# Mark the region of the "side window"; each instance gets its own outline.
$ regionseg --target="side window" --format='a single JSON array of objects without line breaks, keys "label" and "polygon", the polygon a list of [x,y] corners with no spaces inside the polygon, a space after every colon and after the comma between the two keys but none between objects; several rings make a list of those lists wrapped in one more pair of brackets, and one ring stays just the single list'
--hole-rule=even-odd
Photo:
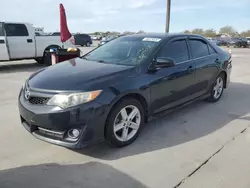
[{"label": "side window", "polygon": [[207,44],[203,40],[195,39],[190,39],[189,41],[191,48],[193,56],[193,58],[198,58],[203,57],[209,55],[209,52]]},{"label": "side window", "polygon": [[213,47],[210,47],[212,46],[208,44],[208,46],[210,54],[216,54],[217,53]]},{"label": "side window", "polygon": [[5,36],[4,33],[3,23],[0,23],[0,36]]},{"label": "side window", "polygon": [[26,36],[30,35],[28,33],[28,31],[25,25],[23,24],[5,24],[6,35],[9,36]]},{"label": "side window", "polygon": [[187,45],[186,40],[182,39],[184,40],[178,40],[174,41],[169,44],[168,44],[163,48],[158,57],[163,57],[172,58],[177,63],[183,62],[189,60],[189,56],[188,49]]}]

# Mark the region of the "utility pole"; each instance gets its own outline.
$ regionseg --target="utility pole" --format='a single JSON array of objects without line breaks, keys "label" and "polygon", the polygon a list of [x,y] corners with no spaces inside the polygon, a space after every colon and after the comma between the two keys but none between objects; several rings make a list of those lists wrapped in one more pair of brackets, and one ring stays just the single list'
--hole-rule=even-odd
[{"label": "utility pole", "polygon": [[171,4],[171,0],[167,0],[166,15],[166,27],[165,32],[168,33],[169,33],[170,20],[170,16]]}]

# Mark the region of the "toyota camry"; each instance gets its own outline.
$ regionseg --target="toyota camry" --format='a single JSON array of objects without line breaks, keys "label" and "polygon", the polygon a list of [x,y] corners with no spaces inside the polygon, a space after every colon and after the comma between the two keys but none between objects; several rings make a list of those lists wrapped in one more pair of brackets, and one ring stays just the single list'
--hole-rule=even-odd
[{"label": "toyota camry", "polygon": [[174,34],[141,34],[120,37],[91,51],[82,57],[63,62],[43,69],[31,75],[25,82],[19,94],[19,108],[21,123],[30,133],[39,139],[55,144],[70,148],[81,148],[87,145],[104,141],[116,147],[122,147],[130,144],[137,138],[144,126],[151,118],[177,109],[197,100],[205,100],[216,103],[221,97],[230,80],[230,74],[232,65],[230,54],[200,35]]}]

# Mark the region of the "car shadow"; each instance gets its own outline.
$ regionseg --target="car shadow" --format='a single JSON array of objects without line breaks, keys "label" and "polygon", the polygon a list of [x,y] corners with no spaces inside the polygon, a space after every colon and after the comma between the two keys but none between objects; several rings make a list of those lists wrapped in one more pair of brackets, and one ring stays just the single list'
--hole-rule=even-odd
[{"label": "car shadow", "polygon": [[147,188],[142,183],[123,173],[106,164],[101,163],[97,162],[89,162],[89,163],[73,165],[46,164],[44,164],[33,166],[27,166],[11,169],[4,170],[0,171],[0,187],[3,188],[43,188],[78,188],[82,187],[91,188],[97,188],[101,187],[106,188]]},{"label": "car shadow", "polygon": [[216,103],[210,103],[203,101],[196,102],[184,108],[152,121],[147,124],[136,141],[130,145],[126,147],[118,149],[109,147],[106,143],[74,151],[76,152],[93,157],[108,160],[114,160],[125,157],[149,152],[174,146],[200,138],[210,134],[220,129],[225,126],[233,120],[243,118],[249,120],[249,117],[242,117],[250,112],[250,85],[239,83],[231,83],[229,87],[225,92],[220,101]]},{"label": "car shadow", "polygon": [[35,62],[27,63],[18,63],[14,62],[8,63],[9,62],[5,63],[1,63],[0,61],[0,74],[3,73],[9,73],[26,72],[35,72],[47,66],[43,65],[41,65]]}]

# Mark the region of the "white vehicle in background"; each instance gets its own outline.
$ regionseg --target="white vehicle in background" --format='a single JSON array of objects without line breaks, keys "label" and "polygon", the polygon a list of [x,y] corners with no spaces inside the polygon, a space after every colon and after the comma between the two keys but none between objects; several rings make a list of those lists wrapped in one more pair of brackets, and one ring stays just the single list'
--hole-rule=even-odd
[{"label": "white vehicle in background", "polygon": [[[36,36],[35,32],[35,28],[31,24],[25,23],[1,22],[0,23],[0,61],[22,60],[23,59],[35,59],[39,64],[43,64],[47,55],[49,50],[53,48],[61,48],[62,44],[60,40],[60,36],[56,36],[46,35]],[[64,47],[73,47],[74,45],[68,40],[64,45]]]},{"label": "white vehicle in background", "polygon": [[246,37],[248,45],[249,48],[250,46],[250,37]]}]

